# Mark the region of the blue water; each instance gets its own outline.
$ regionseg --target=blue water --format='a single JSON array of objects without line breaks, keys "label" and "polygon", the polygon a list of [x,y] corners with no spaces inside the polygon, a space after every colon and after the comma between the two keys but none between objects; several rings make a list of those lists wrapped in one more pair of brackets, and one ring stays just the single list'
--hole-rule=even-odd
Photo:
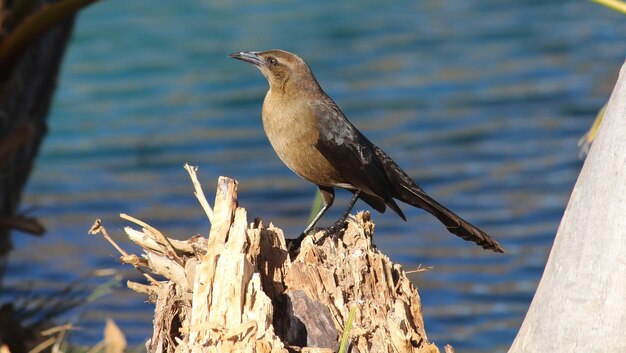
[{"label": "blue water", "polygon": [[[283,48],[297,53],[307,60],[325,90],[333,97],[353,123],[390,154],[430,194],[501,241],[509,254],[499,257],[449,235],[439,223],[421,210],[403,207],[409,221],[405,223],[392,213],[374,215],[377,246],[407,269],[433,265],[431,272],[410,275],[422,295],[427,336],[440,347],[449,343],[462,352],[505,352],[518,330],[539,279],[556,230],[581,165],[576,144],[608,96],[626,53],[626,17],[588,1],[511,1],[381,2],[291,1],[277,0],[261,4],[251,1],[102,1],[81,13],[66,57],[49,121],[50,129],[22,203],[49,229],[44,239],[17,234],[6,285],[29,283],[39,293],[50,293],[93,269],[118,268],[128,279],[141,280],[139,274],[118,264],[115,251],[100,238],[85,234],[97,217],[127,250],[138,250],[124,240],[119,212],[130,213],[178,239],[208,231],[208,223],[193,194],[183,163],[198,165],[206,192],[211,196],[219,174],[240,180],[240,202],[250,216],[272,221],[293,236],[304,228],[315,187],[295,176],[278,160],[262,132],[260,108],[267,85],[257,69],[226,57],[232,51]],[[105,317],[113,317],[133,344],[140,344],[150,335],[152,306],[121,286],[114,293],[68,314],[84,328],[71,336],[75,342],[94,343],[100,340]],[[340,214],[350,195],[340,191],[335,206],[324,220],[327,225]]]}]

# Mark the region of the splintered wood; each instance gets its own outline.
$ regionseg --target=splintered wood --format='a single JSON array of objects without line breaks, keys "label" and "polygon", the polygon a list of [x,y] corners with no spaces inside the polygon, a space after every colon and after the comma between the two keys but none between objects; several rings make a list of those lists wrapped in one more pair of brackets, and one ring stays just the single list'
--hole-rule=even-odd
[{"label": "splintered wood", "polygon": [[146,345],[149,352],[167,353],[208,352],[336,352],[351,308],[355,308],[356,314],[349,334],[350,352],[439,352],[436,346],[428,341],[425,334],[418,292],[407,278],[400,265],[394,264],[371,244],[374,227],[367,212],[351,218],[342,238],[337,240],[329,238],[320,246],[315,246],[310,236],[304,240],[299,254],[289,254],[282,230],[271,225],[265,226],[258,220],[248,223],[246,210],[237,206],[237,182],[221,176],[218,182],[209,239],[196,236],[184,242],[170,239],[145,223],[125,216],[141,227],[141,231],[126,227],[129,238],[144,248],[144,256],[125,255],[122,260],[165,279],[147,285],[129,282],[129,288],[148,295],[150,300],[155,303],[154,330]]}]

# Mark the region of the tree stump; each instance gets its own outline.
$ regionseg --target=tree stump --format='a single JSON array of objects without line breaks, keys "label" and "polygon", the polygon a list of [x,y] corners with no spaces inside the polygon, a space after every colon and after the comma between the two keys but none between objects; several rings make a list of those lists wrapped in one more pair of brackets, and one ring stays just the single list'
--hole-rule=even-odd
[{"label": "tree stump", "polygon": [[[146,344],[148,352],[170,353],[209,352],[336,352],[351,308],[356,310],[352,328],[349,332],[350,352],[439,352],[438,348],[426,339],[419,295],[399,264],[394,264],[371,243],[374,227],[368,212],[362,212],[350,218],[343,235],[340,239],[327,238],[321,246],[314,245],[312,236],[305,237],[298,255],[289,253],[283,231],[271,224],[267,226],[257,219],[249,223],[245,209],[237,206],[237,181],[220,176],[213,210],[204,205],[212,224],[208,239],[198,235],[182,242],[170,239],[145,223],[128,216],[122,216],[142,226],[141,231],[126,227],[127,236],[146,250],[142,257],[123,253],[122,261],[132,264],[145,273],[151,283],[147,285],[129,282],[130,289],[147,294],[155,306],[153,335]],[[97,221],[91,233],[105,231]],[[156,281],[148,272],[165,277],[163,281]]]}]

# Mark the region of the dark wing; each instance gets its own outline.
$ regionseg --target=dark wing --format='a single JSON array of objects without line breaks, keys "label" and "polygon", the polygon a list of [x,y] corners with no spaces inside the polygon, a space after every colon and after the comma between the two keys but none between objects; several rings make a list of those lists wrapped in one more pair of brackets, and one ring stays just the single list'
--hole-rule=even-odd
[{"label": "dark wing", "polygon": [[400,209],[391,197],[389,181],[380,162],[375,154],[371,144],[354,125],[350,123],[338,107],[329,97],[326,96],[322,99],[314,100],[310,105],[314,114],[318,119],[319,136],[315,146],[320,152],[336,169],[353,188],[361,190],[366,196],[361,198],[380,212],[384,211],[384,204],[388,205],[403,218],[405,218]]}]

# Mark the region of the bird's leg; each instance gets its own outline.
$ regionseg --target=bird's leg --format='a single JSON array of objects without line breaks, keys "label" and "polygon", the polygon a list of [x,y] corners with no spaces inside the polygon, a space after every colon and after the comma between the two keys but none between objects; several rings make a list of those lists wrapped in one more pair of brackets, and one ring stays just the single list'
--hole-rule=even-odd
[{"label": "bird's leg", "polygon": [[331,187],[322,186],[318,185],[322,198],[323,207],[314,218],[301,234],[300,234],[298,238],[294,239],[290,242],[290,249],[295,250],[299,248],[302,241],[307,234],[314,228],[317,223],[330,207],[334,201],[334,189]]},{"label": "bird's leg", "polygon": [[301,235],[305,235],[309,233],[314,227],[322,216],[324,215],[330,206],[325,204],[312,221],[305,229]]},{"label": "bird's leg", "polygon": [[318,245],[322,244],[326,237],[330,235],[337,236],[338,231],[342,228],[345,223],[347,218],[359,197],[361,190],[356,190],[343,215],[330,227],[325,230],[323,235],[316,242],[317,246]]}]

